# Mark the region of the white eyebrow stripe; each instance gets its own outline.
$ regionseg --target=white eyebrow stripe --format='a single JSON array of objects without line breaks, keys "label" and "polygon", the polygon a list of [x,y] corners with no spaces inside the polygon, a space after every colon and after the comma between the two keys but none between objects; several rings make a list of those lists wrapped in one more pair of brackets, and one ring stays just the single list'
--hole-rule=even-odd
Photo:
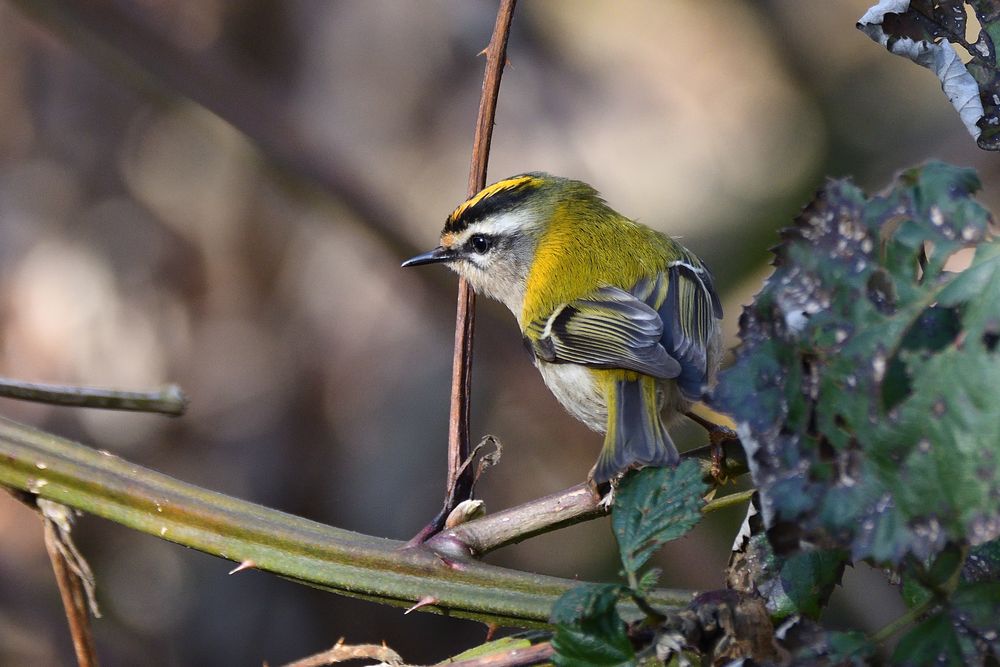
[{"label": "white eyebrow stripe", "polygon": [[506,236],[524,230],[531,225],[533,218],[532,212],[525,210],[514,210],[497,214],[472,223],[463,231],[455,235],[457,245],[463,243],[472,235],[481,234],[492,236]]}]

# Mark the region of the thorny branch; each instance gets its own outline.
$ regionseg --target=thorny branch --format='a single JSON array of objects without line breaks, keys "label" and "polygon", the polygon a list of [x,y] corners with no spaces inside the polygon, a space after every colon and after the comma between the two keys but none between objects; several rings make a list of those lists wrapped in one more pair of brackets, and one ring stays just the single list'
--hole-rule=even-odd
[{"label": "thorny branch", "polygon": [[[410,543],[419,543],[441,530],[447,517],[460,502],[471,498],[474,480],[472,467],[462,469],[463,463],[468,460],[471,450],[469,427],[473,336],[475,321],[475,295],[465,280],[459,278],[449,422],[447,494],[443,509]],[[469,198],[485,186],[488,159],[500,83],[506,61],[506,48],[516,0],[501,0],[491,40],[485,52],[487,60],[477,120],[470,171],[468,193]]]},{"label": "thorny branch", "polygon": [[[517,543],[534,536],[600,517],[608,513],[608,506],[602,506],[588,484],[582,483],[569,488],[508,509],[473,520],[445,530],[429,539],[427,545],[438,552],[451,555],[462,554],[477,557],[507,545]],[[722,473],[726,478],[733,478],[747,471],[745,455],[739,440],[731,439],[720,443],[724,453]],[[683,457],[703,460],[704,475],[708,483],[718,486],[711,465],[712,445],[684,452]],[[749,499],[749,491],[716,498],[706,505],[704,511],[715,511]]]}]

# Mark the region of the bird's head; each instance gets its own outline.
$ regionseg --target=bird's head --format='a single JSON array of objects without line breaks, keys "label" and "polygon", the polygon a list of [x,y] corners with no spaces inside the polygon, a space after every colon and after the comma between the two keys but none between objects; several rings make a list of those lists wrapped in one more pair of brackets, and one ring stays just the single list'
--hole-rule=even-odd
[{"label": "bird's head", "polygon": [[523,300],[524,288],[539,239],[544,232],[573,181],[538,172],[533,172],[510,177],[488,186],[458,206],[447,218],[438,247],[407,260],[402,266],[406,267],[432,263],[445,263],[454,271],[467,279],[476,291],[500,300],[517,314]]}]

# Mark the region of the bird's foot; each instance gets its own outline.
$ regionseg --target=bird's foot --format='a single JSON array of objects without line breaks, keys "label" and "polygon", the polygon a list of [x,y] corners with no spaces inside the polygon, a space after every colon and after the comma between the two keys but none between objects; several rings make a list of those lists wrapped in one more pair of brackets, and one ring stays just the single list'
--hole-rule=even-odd
[{"label": "bird's foot", "polygon": [[728,427],[708,420],[692,412],[687,412],[686,416],[705,428],[708,434],[711,451],[711,462],[710,473],[713,478],[720,483],[727,481],[726,467],[726,453],[724,445],[728,441],[740,441],[735,431]]},{"label": "bird's foot", "polygon": [[711,463],[710,472],[713,478],[722,482],[726,481],[726,452],[724,447],[724,443],[730,440],[738,440],[737,434],[731,429],[725,426],[714,424],[708,431],[710,447],[711,447]]},{"label": "bird's foot", "polygon": [[616,488],[615,484],[611,484],[608,491],[601,499],[598,503],[598,507],[609,513],[614,503]]},{"label": "bird's foot", "polygon": [[597,505],[602,511],[609,512],[613,504],[618,478],[614,479],[609,482],[597,483],[590,474],[587,479],[587,484],[595,501],[597,501]]}]

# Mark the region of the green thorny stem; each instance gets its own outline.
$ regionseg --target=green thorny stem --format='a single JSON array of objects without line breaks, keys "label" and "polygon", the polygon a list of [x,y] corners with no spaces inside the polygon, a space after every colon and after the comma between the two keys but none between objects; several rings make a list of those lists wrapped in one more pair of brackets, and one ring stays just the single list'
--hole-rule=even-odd
[{"label": "green thorny stem", "polygon": [[[131,528],[226,559],[341,594],[404,607],[424,602],[419,609],[509,626],[535,627],[546,623],[551,607],[561,594],[581,582],[516,571],[478,562],[460,553],[444,556],[424,546],[403,549],[403,543],[335,528],[187,484],[101,451],[0,417],[0,483],[119,523]],[[657,589],[647,594],[650,604],[675,608],[688,604],[692,592]],[[630,611],[637,618],[642,616],[634,606]]]}]

